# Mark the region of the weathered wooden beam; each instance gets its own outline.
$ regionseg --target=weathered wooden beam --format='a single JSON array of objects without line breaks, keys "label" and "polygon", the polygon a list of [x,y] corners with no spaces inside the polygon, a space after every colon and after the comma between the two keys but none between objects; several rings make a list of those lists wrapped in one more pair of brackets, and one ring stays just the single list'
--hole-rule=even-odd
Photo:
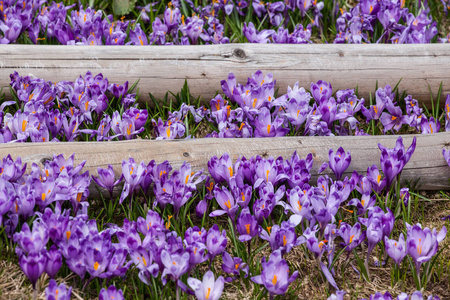
[{"label": "weathered wooden beam", "polygon": [[282,93],[299,81],[300,85],[309,89],[310,84],[319,80],[330,82],[335,90],[358,87],[360,96],[368,99],[369,93],[374,91],[377,80],[380,87],[389,84],[393,86],[401,79],[400,90],[405,90],[429,107],[430,103],[429,86],[435,94],[443,81],[443,98],[450,90],[450,52],[447,44],[431,44],[391,45],[387,44],[353,45],[320,44],[308,45],[291,45],[228,44],[224,45],[189,46],[102,46],[0,45],[0,87],[9,86],[9,74],[17,71],[22,75],[30,74],[53,81],[66,80],[74,80],[89,69],[95,74],[102,72],[113,83],[121,83],[127,80],[132,83],[140,78],[139,89],[142,101],[149,101],[149,91],[157,97],[163,97],[167,91],[178,92],[187,79],[192,95],[202,96],[204,101],[208,102],[220,88],[220,81],[227,78],[229,72],[234,72],[239,82],[245,83],[248,76],[256,71],[272,72]]},{"label": "weathered wooden beam", "polygon": [[[41,143],[0,144],[0,158],[10,153],[13,158],[20,156],[24,162],[34,162],[39,163],[52,158],[53,154],[63,154],[67,157],[74,153],[77,165],[81,160],[87,160],[86,167],[92,175],[97,175],[97,167],[105,168],[109,164],[113,165],[116,172],[121,172],[121,161],[131,156],[138,162],[143,161],[147,163],[153,159],[158,163],[168,160],[176,170],[185,161],[189,162],[195,171],[203,168],[207,173],[207,161],[214,155],[219,156],[227,151],[234,161],[240,156],[248,157],[259,155],[265,157],[271,156],[275,157],[282,156],[286,159],[291,157],[295,150],[302,158],[311,152],[314,157],[313,176],[317,177],[317,172],[322,163],[328,161],[328,152],[330,148],[337,150],[341,145],[346,151],[350,151],[352,157],[351,164],[345,175],[350,175],[352,171],[356,170],[362,174],[373,164],[379,165],[380,151],[378,147],[378,142],[391,149],[395,146],[397,136],[360,136],[356,137],[293,137],[271,138],[233,139],[199,139],[166,141],[144,140],[140,139],[131,141],[109,142]],[[442,148],[450,149],[450,133],[442,133],[423,135],[417,135],[417,146],[414,154],[402,172],[402,180],[417,181],[421,189],[428,190],[449,189],[450,168],[442,156]],[[414,135],[405,135],[403,138],[405,147],[409,147]]]}]

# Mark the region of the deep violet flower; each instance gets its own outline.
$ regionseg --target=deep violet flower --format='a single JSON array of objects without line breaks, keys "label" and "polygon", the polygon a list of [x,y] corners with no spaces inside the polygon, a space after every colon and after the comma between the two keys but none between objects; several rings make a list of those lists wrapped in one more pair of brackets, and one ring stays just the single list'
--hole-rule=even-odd
[{"label": "deep violet flower", "polygon": [[189,286],[193,289],[196,297],[200,300],[218,300],[223,292],[224,284],[225,280],[221,275],[215,280],[213,271],[207,271],[204,275],[202,281],[192,277],[189,277],[187,281]]},{"label": "deep violet flower", "polygon": [[397,140],[396,145],[393,149],[389,149],[379,144],[378,145],[381,151],[380,164],[386,179],[386,186],[389,191],[392,183],[397,175],[399,175],[404,167],[410,159],[415,150],[416,144],[416,137],[414,137],[412,142],[409,148],[405,152],[405,148],[403,144],[403,140],[400,135]]},{"label": "deep violet flower", "polygon": [[117,300],[123,300],[124,298],[123,293],[121,289],[117,290],[117,288],[113,285],[112,285],[108,287],[108,289],[103,288],[100,292],[99,296],[99,300],[108,300],[112,299]]},{"label": "deep violet flower", "polygon": [[22,270],[28,278],[32,284],[34,290],[36,288],[36,283],[40,276],[41,276],[45,269],[47,258],[44,254],[40,253],[29,253],[28,255],[24,254],[20,255],[19,259],[19,263]]},{"label": "deep violet flower", "polygon": [[72,291],[72,287],[67,288],[65,284],[63,283],[62,283],[58,285],[56,281],[53,279],[51,279],[48,286],[45,290],[45,294],[46,300],[70,300]]}]

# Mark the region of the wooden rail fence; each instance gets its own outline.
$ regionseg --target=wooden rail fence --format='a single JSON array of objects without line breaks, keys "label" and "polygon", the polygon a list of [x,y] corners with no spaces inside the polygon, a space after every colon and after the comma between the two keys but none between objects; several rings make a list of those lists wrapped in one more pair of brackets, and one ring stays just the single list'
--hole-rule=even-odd
[{"label": "wooden rail fence", "polygon": [[[20,156],[24,162],[28,162],[30,167],[32,162],[41,163],[47,159],[51,159],[53,154],[63,154],[67,157],[74,153],[76,165],[83,160],[87,160],[85,168],[93,175],[97,175],[97,167],[106,168],[109,163],[113,166],[118,176],[121,171],[121,164],[122,160],[132,156],[137,162],[143,161],[147,163],[154,158],[158,164],[168,159],[174,168],[179,168],[184,161],[189,162],[194,170],[204,169],[207,173],[207,162],[213,155],[220,156],[227,151],[234,161],[240,156],[248,157],[259,155],[265,157],[271,156],[275,157],[282,156],[286,159],[290,158],[295,150],[303,159],[309,153],[313,153],[314,161],[312,176],[317,179],[317,172],[322,163],[328,161],[328,152],[330,148],[337,150],[340,146],[351,153],[352,158],[351,165],[344,175],[349,175],[355,170],[362,174],[373,164],[379,165],[380,157],[379,143],[389,148],[393,148],[398,136],[359,136],[357,137],[292,137],[270,138],[234,139],[218,139],[214,138],[183,140],[170,140],[162,141],[137,139],[130,141],[108,142],[26,143],[0,144],[0,158],[9,154],[14,158]],[[401,180],[417,181],[422,190],[436,190],[449,189],[450,168],[442,156],[442,148],[450,149],[450,132],[434,134],[417,135],[417,144],[415,152],[403,171]],[[414,135],[404,135],[403,139],[405,147],[409,147]]]},{"label": "wooden rail fence", "polygon": [[[227,78],[229,72],[233,72],[242,84],[254,71],[272,72],[282,93],[299,81],[300,85],[308,89],[313,81],[324,80],[331,83],[334,90],[358,87],[359,95],[368,99],[369,93],[374,91],[377,81],[379,86],[389,84],[393,86],[401,79],[400,90],[405,90],[415,98],[430,106],[429,88],[435,94],[443,81],[443,98],[450,90],[450,52],[447,44],[435,44],[389,45],[385,44],[353,45],[318,44],[310,45],[290,45],[270,44],[262,46],[257,44],[227,44],[223,45],[189,46],[83,46],[27,45],[0,45],[0,87],[9,86],[9,74],[17,71],[22,75],[31,75],[53,81],[73,80],[90,70],[95,74],[101,73],[114,83],[122,83],[127,80],[132,83],[139,79],[139,90],[142,101],[149,101],[149,91],[157,97],[162,97],[169,91],[176,92],[180,90],[186,79],[193,95],[203,97],[203,101],[208,102],[220,89],[220,81]],[[8,96],[8,89],[2,89]]]}]

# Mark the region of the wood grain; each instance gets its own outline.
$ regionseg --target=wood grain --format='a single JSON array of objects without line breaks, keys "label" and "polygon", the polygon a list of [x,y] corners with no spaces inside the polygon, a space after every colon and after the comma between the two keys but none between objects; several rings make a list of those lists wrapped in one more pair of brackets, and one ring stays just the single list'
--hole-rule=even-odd
[{"label": "wood grain", "polygon": [[[66,158],[76,152],[75,159],[77,164],[83,160],[87,160],[86,167],[92,175],[97,175],[97,167],[106,168],[108,164],[112,164],[117,174],[121,171],[121,161],[131,156],[138,162],[143,161],[147,163],[153,159],[158,163],[168,160],[176,170],[185,161],[189,162],[194,170],[204,169],[207,173],[207,162],[213,155],[220,156],[227,151],[234,161],[240,156],[248,157],[259,155],[265,157],[271,156],[275,157],[282,156],[286,159],[290,158],[295,150],[303,159],[309,152],[314,155],[313,177],[317,178],[317,172],[322,163],[328,160],[328,152],[330,148],[336,150],[342,145],[345,151],[350,151],[352,158],[351,165],[344,174],[349,176],[354,169],[362,174],[373,164],[379,165],[380,151],[378,147],[378,143],[392,149],[395,145],[397,136],[361,136],[357,137],[292,137],[270,138],[234,139],[200,139],[161,141],[140,139],[131,141],[109,142],[40,143],[0,144],[0,158],[10,153],[14,159],[19,156],[30,166],[31,161],[40,164],[47,159],[51,159],[53,155],[62,153]],[[442,156],[442,148],[450,149],[450,132],[424,135],[407,135],[403,137],[405,147],[409,147],[414,136],[417,136],[417,146],[414,154],[402,172],[402,180],[415,181],[419,180],[420,188],[424,190],[434,190],[449,189],[450,168]]]},{"label": "wood grain", "polygon": [[[193,95],[203,97],[203,101],[208,102],[220,89],[220,81],[227,78],[229,72],[234,72],[239,82],[245,83],[247,78],[256,71],[272,72],[282,93],[297,82],[309,89],[311,82],[322,80],[330,82],[335,90],[358,87],[359,95],[368,99],[369,93],[374,91],[377,81],[379,87],[388,84],[393,86],[401,79],[400,90],[405,90],[415,98],[430,106],[429,86],[435,94],[443,81],[443,98],[450,90],[450,55],[449,46],[444,44],[389,45],[385,44],[353,45],[316,44],[312,45],[289,45],[228,44],[224,45],[189,46],[92,46],[0,45],[0,87],[9,86],[9,74],[17,71],[22,75],[32,75],[52,81],[73,80],[90,69],[94,74],[101,73],[114,83],[122,83],[127,80],[132,83],[139,79],[139,91],[142,101],[149,101],[149,91],[157,97],[163,97],[168,91],[179,92],[186,79]],[[9,93],[8,88],[3,91]]]}]

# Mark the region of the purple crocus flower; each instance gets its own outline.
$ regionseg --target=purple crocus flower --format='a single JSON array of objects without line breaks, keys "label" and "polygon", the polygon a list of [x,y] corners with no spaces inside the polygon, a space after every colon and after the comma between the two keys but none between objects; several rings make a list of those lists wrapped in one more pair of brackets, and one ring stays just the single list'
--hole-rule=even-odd
[{"label": "purple crocus flower", "polygon": [[274,137],[285,136],[289,132],[289,128],[284,128],[283,126],[284,122],[284,118],[277,117],[277,115],[273,121],[269,109],[265,107],[261,107],[260,111],[255,120],[255,125],[254,123],[255,129],[255,137]]},{"label": "purple crocus flower", "polygon": [[410,198],[409,188],[401,188],[400,191],[400,199],[404,201],[403,202],[405,206],[406,207],[407,207],[409,202]]},{"label": "purple crocus flower", "polygon": [[431,229],[427,227],[423,229],[420,224],[417,224],[412,226],[406,223],[407,231],[407,237],[406,241],[407,253],[412,257],[414,261],[416,266],[416,271],[419,278],[420,268],[421,264],[430,260],[436,254],[438,249],[438,245],[445,237],[447,233],[447,229],[444,225],[438,234],[435,228]]},{"label": "purple crocus flower", "polygon": [[415,150],[416,144],[416,137],[414,137],[410,147],[406,151],[403,145],[403,141],[401,135],[397,140],[395,148],[389,149],[379,144],[378,145],[381,151],[380,162],[381,167],[386,178],[386,186],[388,190],[396,176],[400,174],[403,168],[407,163]]},{"label": "purple crocus flower", "polygon": [[361,232],[361,224],[357,222],[352,228],[348,223],[342,222],[339,227],[338,234],[343,240],[344,241],[343,246],[346,247],[346,252],[350,252],[365,240],[366,234]]},{"label": "purple crocus flower", "polygon": [[375,192],[379,194],[385,188],[386,184],[386,178],[381,179],[382,176],[377,166],[375,164],[370,167],[369,166],[367,170],[367,174],[366,178],[372,183],[372,188],[373,188]]},{"label": "purple crocus flower", "polygon": [[262,268],[261,275],[251,277],[251,280],[256,283],[264,286],[268,291],[271,296],[284,294],[287,290],[290,283],[291,283],[296,279],[298,275],[298,271],[293,272],[292,275],[289,275],[289,267],[286,261],[282,257],[281,251],[278,250],[273,252],[270,256],[268,262],[263,256],[262,263]]},{"label": "purple crocus flower", "polygon": [[57,248],[56,245],[52,245],[46,254],[47,256],[47,262],[45,267],[45,271],[49,276],[50,278],[54,278],[61,267],[62,265],[62,257],[60,249]]},{"label": "purple crocus flower", "polygon": [[423,134],[435,133],[439,132],[440,128],[440,124],[439,120],[436,120],[432,117],[431,116],[428,120],[426,117],[422,117],[421,120],[420,125],[422,133]]},{"label": "purple crocus flower", "polygon": [[396,300],[425,300],[423,299],[432,300],[439,300],[441,299],[437,296],[430,295],[426,298],[423,296],[421,291],[416,291],[411,294],[411,298],[408,294],[404,293],[402,293],[397,296]]},{"label": "purple crocus flower", "polygon": [[239,207],[239,206],[236,202],[234,197],[230,191],[225,187],[224,186],[221,188],[215,187],[214,190],[214,195],[217,202],[222,209],[213,211],[213,212],[208,216],[213,217],[219,216],[224,214],[228,214],[228,215],[233,222],[235,219],[236,212]]},{"label": "purple crocus flower", "polygon": [[217,224],[214,224],[208,231],[208,233],[206,239],[206,244],[209,254],[210,252],[211,258],[211,262],[215,256],[220,254],[224,251],[227,244],[226,232],[224,229],[221,233]]},{"label": "purple crocus flower", "polygon": [[112,299],[117,300],[123,300],[125,299],[123,295],[123,293],[121,289],[117,290],[117,288],[113,285],[112,285],[108,287],[108,289],[103,288],[100,292],[99,296],[99,300],[108,300]]},{"label": "purple crocus flower", "polygon": [[[144,161],[137,165],[134,160],[131,156],[127,161],[123,159],[122,166],[122,174],[125,181],[124,188],[121,195],[119,203],[122,203],[125,198],[129,195],[132,194],[136,187],[138,187],[143,178],[146,168]],[[131,199],[130,204],[131,206]]]},{"label": "purple crocus flower", "polygon": [[[392,296],[389,292],[385,292],[383,295],[381,292],[376,292],[375,294],[371,295],[370,296],[369,300],[393,300]],[[360,299],[363,300],[368,300],[366,299]]]},{"label": "purple crocus flower", "polygon": [[234,275],[236,277],[229,277],[225,278],[225,282],[230,282],[237,278],[242,270],[245,274],[245,277],[248,277],[249,267],[241,258],[237,257],[232,257],[228,252],[224,251],[222,254],[222,268],[224,272]]},{"label": "purple crocus flower", "polygon": [[200,300],[218,300],[223,292],[224,284],[225,280],[222,276],[218,277],[216,281],[213,272],[209,270],[204,274],[202,281],[192,277],[189,277],[187,281],[189,286],[193,289],[196,297]]},{"label": "purple crocus flower", "polygon": [[164,286],[167,281],[166,276],[169,275],[177,284],[179,287],[181,281],[179,281],[182,275],[186,273],[189,269],[189,258],[190,256],[188,252],[185,252],[181,255],[177,253],[172,253],[171,255],[168,251],[164,250],[161,253],[161,261],[165,268],[161,276],[163,284]]},{"label": "purple crocus flower", "polygon": [[447,94],[447,95],[445,103],[445,131],[450,131],[450,94]]},{"label": "purple crocus flower", "polygon": [[19,263],[22,270],[28,278],[32,284],[34,290],[36,288],[36,283],[40,276],[41,276],[45,269],[47,258],[44,254],[40,253],[29,253],[28,255],[24,254],[20,255],[19,259]]},{"label": "purple crocus flower", "polygon": [[293,214],[289,219],[289,222],[295,225],[300,224],[304,217],[310,221],[312,217],[311,212],[311,197],[313,193],[313,189],[303,190],[297,186],[292,189],[286,193],[287,198],[290,204],[284,204],[284,202],[279,202],[286,210],[290,210]]},{"label": "purple crocus flower", "polygon": [[446,149],[442,149],[442,152],[445,160],[450,167],[450,149],[448,152]]},{"label": "purple crocus flower", "polygon": [[270,43],[270,39],[273,34],[275,34],[275,31],[271,29],[269,30],[265,29],[260,32],[257,31],[252,22],[248,23],[244,23],[243,31],[244,35],[250,43]]},{"label": "purple crocus flower", "polygon": [[326,299],[328,300],[344,300],[344,296],[346,293],[346,291],[341,290],[337,290],[335,294],[334,293],[330,295],[331,296]]},{"label": "purple crocus flower", "polygon": [[58,285],[56,281],[53,279],[51,279],[48,286],[45,290],[45,294],[46,300],[70,300],[72,291],[72,287],[67,288],[65,284],[63,283],[62,283]]},{"label": "purple crocus flower", "polygon": [[[150,286],[150,277],[157,277],[159,272],[159,267],[157,263],[154,263],[154,256],[153,251],[148,251],[141,246],[139,246],[135,249],[130,249],[130,257],[133,262],[139,270],[139,279],[146,284]],[[155,238],[155,236],[147,235],[148,236]]]},{"label": "purple crocus flower", "polygon": [[350,152],[345,153],[344,149],[341,147],[334,153],[333,149],[329,149],[329,166],[333,171],[338,181],[339,180],[340,180],[344,171],[348,168],[351,162],[351,157]]},{"label": "purple crocus flower", "polygon": [[385,133],[390,130],[394,130],[398,132],[403,124],[409,124],[410,122],[410,118],[408,115],[404,115],[402,114],[402,110],[399,106],[395,106],[391,101],[386,102],[386,107],[388,110],[388,112],[383,112],[380,117],[381,122],[384,127],[384,133]]},{"label": "purple crocus flower", "polygon": [[312,95],[318,104],[320,104],[325,101],[326,101],[331,98],[332,92],[332,88],[331,84],[321,80],[320,80],[316,83],[311,83],[311,91]]},{"label": "purple crocus flower", "polygon": [[245,207],[241,212],[237,220],[237,230],[240,234],[239,239],[242,242],[250,241],[251,239],[259,234],[261,230],[261,227],[259,226],[257,221],[251,213],[248,207]]},{"label": "purple crocus flower", "polygon": [[35,221],[33,225],[33,229],[31,231],[27,223],[24,223],[20,232],[14,234],[14,242],[18,244],[18,246],[16,249],[16,253],[21,254],[22,252],[29,253],[41,253],[43,249],[46,249],[46,245],[49,239],[49,234],[46,226],[36,221]]},{"label": "purple crocus flower", "polygon": [[16,193],[12,184],[4,180],[0,180],[0,227],[2,226],[3,222],[3,215],[10,211],[10,210],[13,206],[15,198]]},{"label": "purple crocus flower", "polygon": [[92,176],[93,181],[98,185],[106,189],[109,193],[112,199],[114,185],[115,186],[122,181],[122,176],[117,180],[115,180],[115,174],[112,165],[108,165],[108,169],[97,168],[98,173],[98,177]]},{"label": "purple crocus flower", "polygon": [[401,233],[398,241],[392,239],[388,239],[387,235],[384,237],[385,247],[386,253],[394,260],[397,265],[400,265],[403,259],[406,255],[406,244],[403,233]]}]

